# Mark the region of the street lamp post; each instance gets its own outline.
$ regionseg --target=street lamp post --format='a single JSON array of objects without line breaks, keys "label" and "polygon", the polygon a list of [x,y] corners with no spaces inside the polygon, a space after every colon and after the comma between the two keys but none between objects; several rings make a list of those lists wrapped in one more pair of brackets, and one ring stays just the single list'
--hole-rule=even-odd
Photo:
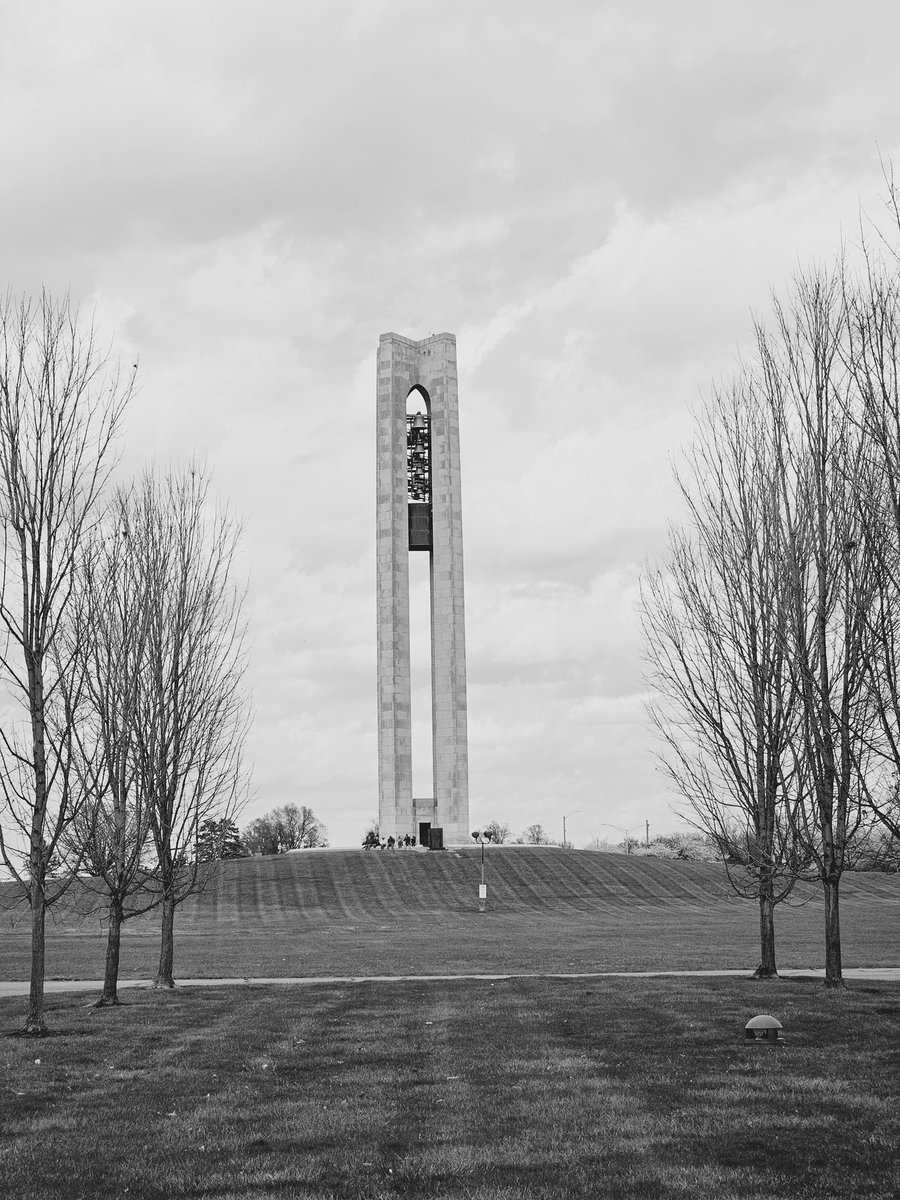
[{"label": "street lamp post", "polygon": [[487,889],[485,883],[484,868],[484,848],[485,842],[491,843],[493,836],[493,832],[489,830],[483,831],[473,831],[471,836],[481,847],[481,879],[479,887],[479,912],[486,912]]}]

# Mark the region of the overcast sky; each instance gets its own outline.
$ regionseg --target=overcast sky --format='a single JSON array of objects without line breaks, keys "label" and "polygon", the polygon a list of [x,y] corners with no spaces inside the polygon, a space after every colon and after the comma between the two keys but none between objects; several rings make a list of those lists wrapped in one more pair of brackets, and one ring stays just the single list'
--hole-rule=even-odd
[{"label": "overcast sky", "polygon": [[[574,839],[677,827],[647,727],[635,598],[640,565],[663,550],[667,520],[679,518],[670,465],[690,435],[691,408],[749,345],[752,313],[763,314],[798,265],[832,258],[865,209],[877,214],[884,192],[878,155],[900,162],[899,8],[893,0],[760,2],[637,0],[414,0],[61,2],[0,0],[0,265],[13,291],[69,290],[127,361],[141,362],[124,448],[123,469],[205,456],[218,490],[242,516],[252,644],[254,799],[243,822],[285,801],[311,805],[337,844],[357,843],[377,810],[374,569],[375,355],[379,334],[456,333],[458,347],[468,648],[471,825],[497,817],[518,832],[534,821]],[[424,750],[429,700],[418,690],[416,793],[430,792]]]}]

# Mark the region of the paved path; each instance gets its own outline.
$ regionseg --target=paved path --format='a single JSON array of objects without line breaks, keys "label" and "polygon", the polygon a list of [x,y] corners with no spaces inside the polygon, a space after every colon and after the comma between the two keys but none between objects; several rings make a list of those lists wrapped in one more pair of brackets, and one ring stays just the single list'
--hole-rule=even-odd
[{"label": "paved path", "polygon": [[[271,985],[302,986],[371,983],[461,981],[504,981],[514,979],[582,979],[678,977],[717,977],[726,976],[751,978],[748,970],[712,970],[680,971],[665,970],[634,972],[550,972],[486,974],[294,977],[215,978],[178,979],[178,987],[248,986]],[[900,967],[850,968],[843,971],[845,980],[900,981]],[[55,993],[102,990],[102,980],[46,980],[45,993]],[[30,989],[28,980],[0,982],[0,996],[28,995]],[[782,978],[824,978],[825,970],[788,968],[779,972]],[[149,988],[153,982],[149,979],[120,979],[118,988]]]}]

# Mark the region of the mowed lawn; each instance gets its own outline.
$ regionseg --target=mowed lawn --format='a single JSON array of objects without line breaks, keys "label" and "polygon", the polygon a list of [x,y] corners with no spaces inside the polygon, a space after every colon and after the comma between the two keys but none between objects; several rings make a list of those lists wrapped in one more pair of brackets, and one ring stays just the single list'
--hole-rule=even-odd
[{"label": "mowed lawn", "polygon": [[[220,863],[204,892],[179,908],[176,919],[175,966],[180,977],[377,975],[733,968],[752,971],[759,960],[757,910],[752,901],[735,898],[719,865],[535,847],[491,847],[485,856],[489,912],[476,911],[480,861],[477,849],[436,853],[357,851],[312,852]],[[841,890],[845,966],[900,965],[900,878],[872,873],[846,876]],[[101,911],[91,911],[90,895],[81,890],[47,922],[47,978],[96,978],[101,975],[106,943]],[[803,885],[792,903],[779,906],[777,918],[778,958],[783,967],[815,967],[823,965],[822,903],[816,888]],[[0,886],[0,979],[27,979],[29,971],[29,918],[6,883]],[[153,976],[158,952],[158,913],[127,923],[120,962],[122,979]]]},{"label": "mowed lawn", "polygon": [[[900,1192],[900,986],[854,986],[836,994],[811,981],[616,979],[599,981],[521,980],[185,989],[170,993],[129,990],[125,1006],[97,1011],[78,996],[53,996],[47,1009],[55,1035],[37,1040],[8,1035],[0,1041],[0,1194],[20,1200],[213,1197],[349,1198],[418,1197],[514,1200],[521,1198],[800,1198],[896,1197]],[[746,1019],[762,1010],[780,1017],[788,1040],[778,1048],[743,1041]],[[0,1028],[16,1027],[21,1000],[0,999]]]}]

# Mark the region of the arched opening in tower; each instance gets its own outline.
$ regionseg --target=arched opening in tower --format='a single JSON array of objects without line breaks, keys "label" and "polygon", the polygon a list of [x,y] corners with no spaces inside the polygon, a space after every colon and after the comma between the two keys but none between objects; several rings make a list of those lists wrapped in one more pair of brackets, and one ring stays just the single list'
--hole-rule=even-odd
[{"label": "arched opening in tower", "polygon": [[430,419],[428,398],[423,389],[413,388],[407,397],[407,468],[410,542],[409,567],[409,591],[412,770],[413,795],[422,799],[434,795],[432,705],[431,561],[431,510]]}]

